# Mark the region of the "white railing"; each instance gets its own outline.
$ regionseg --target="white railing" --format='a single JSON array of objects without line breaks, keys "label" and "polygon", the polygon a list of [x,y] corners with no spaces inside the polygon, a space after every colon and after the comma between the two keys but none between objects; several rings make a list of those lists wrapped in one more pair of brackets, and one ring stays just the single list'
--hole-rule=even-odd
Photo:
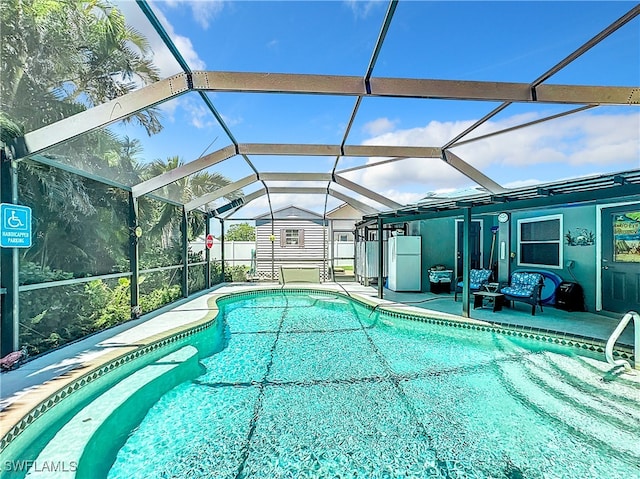
[{"label": "white railing", "polygon": [[623,359],[614,360],[613,353],[613,348],[616,342],[629,322],[633,319],[634,325],[634,347],[635,369],[640,370],[640,358],[638,357],[640,354],[640,315],[634,311],[630,311],[625,314],[607,342],[605,349],[605,356],[608,363],[617,366],[624,366],[625,372],[632,373],[632,368],[630,363]]}]

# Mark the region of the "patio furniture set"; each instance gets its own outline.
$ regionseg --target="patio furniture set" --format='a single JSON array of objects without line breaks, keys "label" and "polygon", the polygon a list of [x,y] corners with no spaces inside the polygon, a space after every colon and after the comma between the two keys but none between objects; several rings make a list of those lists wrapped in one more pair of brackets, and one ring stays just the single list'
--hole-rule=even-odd
[{"label": "patio furniture set", "polygon": [[[483,307],[485,303],[490,303],[494,312],[500,311],[507,302],[511,308],[514,302],[521,302],[531,305],[531,311],[534,316],[537,305],[542,312],[541,292],[544,285],[544,276],[537,272],[525,272],[521,271],[512,273],[509,283],[491,282],[492,271],[488,269],[471,269],[469,277],[469,289],[474,297],[474,308]],[[429,270],[429,277],[432,292],[450,291],[452,270]],[[455,285],[454,301],[457,301],[458,293],[462,293],[464,284],[461,277],[457,277]]]}]

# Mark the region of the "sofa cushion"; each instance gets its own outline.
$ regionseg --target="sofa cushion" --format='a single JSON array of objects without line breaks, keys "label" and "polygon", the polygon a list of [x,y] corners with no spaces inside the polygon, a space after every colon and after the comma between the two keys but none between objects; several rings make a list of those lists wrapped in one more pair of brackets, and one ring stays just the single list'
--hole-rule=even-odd
[{"label": "sofa cushion", "polygon": [[[473,290],[477,290],[481,289],[482,285],[486,283],[478,283],[470,282],[470,289]],[[461,290],[465,284],[462,282],[458,282],[457,285]]]},{"label": "sofa cushion", "polygon": [[537,273],[513,273],[511,280],[511,284],[507,287],[500,289],[501,293],[519,297],[529,297],[534,293],[534,288],[540,284],[541,280],[541,275]]},{"label": "sofa cushion", "polygon": [[473,285],[475,284],[480,285],[487,283],[492,272],[493,271],[486,269],[471,269],[470,272],[470,284]]}]

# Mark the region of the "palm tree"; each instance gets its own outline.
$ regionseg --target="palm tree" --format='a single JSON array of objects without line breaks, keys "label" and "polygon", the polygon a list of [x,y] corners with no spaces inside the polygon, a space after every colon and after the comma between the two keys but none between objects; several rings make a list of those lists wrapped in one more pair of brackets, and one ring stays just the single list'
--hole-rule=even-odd
[{"label": "palm tree", "polygon": [[[43,0],[0,0],[0,52],[3,80],[0,84],[0,108],[5,116],[24,126],[29,131],[130,92],[139,84],[145,85],[159,80],[159,70],[153,65],[149,43],[141,34],[126,25],[123,14],[105,0],[63,0],[54,2]],[[132,117],[145,127],[150,135],[162,129],[157,110],[151,108]]]},{"label": "palm tree", "polygon": [[[203,171],[184,177],[154,192],[154,194],[183,204],[228,185],[232,182],[221,174]],[[161,233],[162,243],[165,248],[177,237],[181,222],[180,212],[171,203],[164,203],[159,212],[158,217],[154,218],[154,223],[150,228],[150,233]],[[163,160],[156,160],[148,165],[144,171],[144,178],[149,179],[179,167],[184,164],[178,155]],[[189,239],[192,239],[203,233],[205,227],[204,216],[196,214],[189,214]],[[224,197],[229,201],[243,196],[242,190],[237,190]],[[146,215],[150,217],[148,203],[143,200],[140,204],[140,210],[145,212],[140,216]]]}]

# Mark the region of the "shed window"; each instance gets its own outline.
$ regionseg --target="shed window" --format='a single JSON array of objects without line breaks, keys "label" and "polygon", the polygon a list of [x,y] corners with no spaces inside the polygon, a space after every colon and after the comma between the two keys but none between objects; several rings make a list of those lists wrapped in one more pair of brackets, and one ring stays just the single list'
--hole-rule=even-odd
[{"label": "shed window", "polygon": [[304,231],[300,229],[282,229],[281,232],[281,247],[290,247],[294,246],[303,247],[304,245]]},{"label": "shed window", "polygon": [[525,266],[540,266],[554,268],[560,268],[562,264],[562,215],[554,215],[528,219],[523,219],[518,221],[518,265]]}]

